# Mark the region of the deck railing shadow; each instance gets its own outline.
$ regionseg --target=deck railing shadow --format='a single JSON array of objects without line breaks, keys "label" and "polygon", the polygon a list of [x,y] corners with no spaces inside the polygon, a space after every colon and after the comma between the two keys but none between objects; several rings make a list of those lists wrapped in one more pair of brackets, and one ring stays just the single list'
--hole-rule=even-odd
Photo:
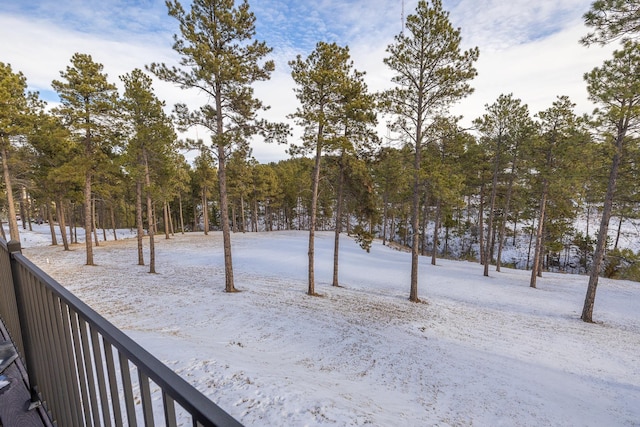
[{"label": "deck railing shadow", "polygon": [[4,324],[27,370],[32,407],[44,406],[52,421],[59,426],[173,426],[182,425],[205,426],[240,426],[241,424],[152,355],[45,273],[22,254],[19,242],[0,240],[0,319]]}]

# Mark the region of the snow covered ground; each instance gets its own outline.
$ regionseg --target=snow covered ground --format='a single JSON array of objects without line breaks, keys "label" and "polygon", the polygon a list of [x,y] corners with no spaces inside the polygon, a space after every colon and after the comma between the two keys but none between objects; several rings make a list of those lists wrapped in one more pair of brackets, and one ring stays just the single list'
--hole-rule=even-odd
[{"label": "snow covered ground", "polygon": [[243,292],[225,294],[221,234],[193,233],[157,240],[157,275],[148,274],[148,266],[137,266],[135,239],[101,242],[94,255],[97,267],[84,266],[84,244],[74,245],[69,253],[48,245],[48,227],[37,226],[34,233],[22,233],[23,251],[29,258],[247,426],[362,426],[640,426],[640,284],[634,282],[601,280],[594,311],[595,325],[579,320],[588,278],[576,275],[545,274],[535,289],[529,288],[529,272],[506,269],[486,279],[478,263],[439,260],[437,266],[430,265],[430,258],[421,258],[419,294],[425,303],[409,303],[410,255],[375,243],[368,254],[347,236],[341,238],[340,266],[341,288],[331,287],[333,234],[318,232],[316,243],[316,289],[323,297],[307,297],[307,232],[284,232],[233,234],[235,286]]}]

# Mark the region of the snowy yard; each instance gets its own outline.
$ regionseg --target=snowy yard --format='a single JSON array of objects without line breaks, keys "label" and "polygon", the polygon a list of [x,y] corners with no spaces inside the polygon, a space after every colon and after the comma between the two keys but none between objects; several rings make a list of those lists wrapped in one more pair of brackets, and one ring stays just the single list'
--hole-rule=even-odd
[{"label": "snowy yard", "polygon": [[134,239],[103,242],[95,250],[95,267],[84,266],[84,244],[74,245],[70,253],[48,245],[36,233],[26,233],[22,240],[25,255],[247,426],[373,425],[378,426],[640,426],[640,283],[601,279],[594,312],[595,324],[585,324],[579,319],[587,284],[585,276],[549,274],[538,280],[538,289],[529,288],[529,272],[506,269],[483,278],[480,264],[440,260],[437,266],[430,265],[430,258],[421,258],[419,294],[424,304],[409,303],[410,255],[375,243],[368,254],[346,235],[341,238],[340,275],[343,288],[331,287],[333,234],[318,233],[316,243],[316,289],[323,297],[307,297],[307,232],[275,232],[232,235],[237,294],[225,294],[221,234],[191,234],[157,239],[157,275],[148,274],[148,266],[138,266]]}]

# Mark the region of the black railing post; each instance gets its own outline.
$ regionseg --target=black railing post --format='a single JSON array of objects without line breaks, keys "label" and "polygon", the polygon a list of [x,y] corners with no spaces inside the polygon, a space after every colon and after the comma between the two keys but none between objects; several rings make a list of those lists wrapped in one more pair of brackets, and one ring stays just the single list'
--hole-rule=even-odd
[{"label": "black railing post", "polygon": [[32,344],[28,318],[26,311],[24,292],[17,265],[14,258],[14,254],[21,254],[21,246],[19,241],[12,240],[7,243],[7,247],[10,257],[11,269],[16,299],[17,310],[21,333],[24,354],[23,355],[28,378],[29,382],[30,400],[29,410],[37,408],[42,404],[38,393],[34,355],[35,350]]}]

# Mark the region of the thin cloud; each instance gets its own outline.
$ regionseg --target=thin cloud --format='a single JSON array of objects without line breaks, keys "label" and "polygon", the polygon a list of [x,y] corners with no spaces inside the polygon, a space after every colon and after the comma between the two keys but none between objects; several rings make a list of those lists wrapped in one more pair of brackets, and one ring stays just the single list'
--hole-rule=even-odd
[{"label": "thin cloud", "polygon": [[[581,17],[589,8],[591,0],[541,0],[534,2],[527,0],[444,0],[444,8],[450,11],[451,24],[461,28],[464,49],[474,46],[480,47],[479,76],[471,83],[477,91],[456,106],[454,112],[471,120],[483,113],[485,104],[492,104],[501,93],[512,93],[530,106],[532,113],[548,108],[558,95],[570,95],[580,111],[587,112],[592,108],[587,100],[582,75],[611,56],[609,50],[598,48],[587,49],[579,45],[578,39],[587,32]],[[0,0],[0,61],[12,64],[13,70],[24,72],[31,90],[38,90],[50,102],[56,97],[50,85],[68,65],[74,52],[90,53],[95,61],[103,64],[110,80],[120,86],[119,76],[153,62],[177,65],[178,59],[171,47],[178,28],[176,20],[169,17],[163,0],[70,0],[61,2],[50,0]],[[271,108],[265,116],[272,121],[286,121],[286,115],[294,112],[297,106],[288,62],[298,54],[306,57],[319,41],[335,42],[343,46],[348,45],[357,70],[366,72],[365,78],[372,92],[389,88],[392,72],[381,62],[386,55],[385,49],[402,29],[401,20],[402,0],[318,0],[314,2],[291,0],[250,0],[250,7],[256,16],[257,38],[273,48],[272,58],[276,61],[276,70],[270,81],[256,84],[256,94]],[[206,102],[197,91],[183,91],[170,84],[156,80],[154,84],[158,96],[166,101],[168,111],[176,102],[184,102],[196,108]],[[273,161],[285,157],[283,148],[255,142],[254,155],[261,161]],[[405,16],[414,13],[418,0],[404,0]]]}]

